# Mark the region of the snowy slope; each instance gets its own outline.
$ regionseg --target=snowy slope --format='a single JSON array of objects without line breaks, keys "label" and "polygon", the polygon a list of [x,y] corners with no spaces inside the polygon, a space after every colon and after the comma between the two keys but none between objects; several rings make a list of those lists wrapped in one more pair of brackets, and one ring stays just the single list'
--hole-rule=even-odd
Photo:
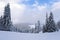
[{"label": "snowy slope", "polygon": [[10,32],[0,31],[0,40],[60,40],[60,32],[48,33],[41,33],[37,34],[25,33],[20,33]]}]

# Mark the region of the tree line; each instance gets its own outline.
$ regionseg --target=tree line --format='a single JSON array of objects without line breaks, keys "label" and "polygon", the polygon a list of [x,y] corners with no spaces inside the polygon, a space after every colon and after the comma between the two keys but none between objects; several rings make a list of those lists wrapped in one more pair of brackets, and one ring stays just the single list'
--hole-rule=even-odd
[{"label": "tree line", "polygon": [[[50,12],[50,16],[48,18],[48,14],[46,12],[46,21],[44,25],[42,26],[42,30],[41,28],[39,19],[35,25],[35,28],[34,28],[30,30],[26,30],[25,32],[29,33],[27,32],[34,33],[39,33],[41,30],[43,33],[48,32],[55,32],[59,30],[60,28],[60,21],[56,23],[55,23],[53,14],[54,13]],[[21,32],[23,31],[13,26],[11,19],[10,9],[10,5],[8,3],[6,7],[5,5],[4,11],[4,15],[0,17],[0,30],[5,31],[12,31]]]}]

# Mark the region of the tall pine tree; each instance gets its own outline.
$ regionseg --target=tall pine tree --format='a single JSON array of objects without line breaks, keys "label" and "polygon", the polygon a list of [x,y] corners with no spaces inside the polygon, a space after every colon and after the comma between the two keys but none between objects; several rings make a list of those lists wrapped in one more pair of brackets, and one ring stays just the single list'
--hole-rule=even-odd
[{"label": "tall pine tree", "polygon": [[48,32],[52,32],[57,31],[57,28],[54,21],[52,12],[51,11],[49,18],[48,30]]},{"label": "tall pine tree", "polygon": [[35,25],[35,33],[39,33],[41,29],[40,24],[40,22],[39,19]]},{"label": "tall pine tree", "polygon": [[10,31],[10,28],[12,24],[11,21],[10,9],[10,5],[8,3],[7,6],[5,6],[4,14],[3,21],[4,19],[3,24],[4,30],[9,31]]},{"label": "tall pine tree", "polygon": [[48,28],[49,21],[47,12],[46,14],[46,23],[47,24],[43,25],[43,32],[47,32]]},{"label": "tall pine tree", "polygon": [[55,22],[53,18],[53,15],[51,11],[50,14],[49,19],[47,13],[46,15],[46,23],[43,27],[43,32],[52,32],[57,31],[57,28]]}]

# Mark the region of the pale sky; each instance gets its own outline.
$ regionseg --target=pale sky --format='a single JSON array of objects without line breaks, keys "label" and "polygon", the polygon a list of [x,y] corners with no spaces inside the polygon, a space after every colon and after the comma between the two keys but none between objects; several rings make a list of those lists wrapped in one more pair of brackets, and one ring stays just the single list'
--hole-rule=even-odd
[{"label": "pale sky", "polygon": [[60,0],[0,0],[0,16],[3,15],[4,11],[5,4],[6,6],[8,2],[9,4],[10,2],[11,14],[12,21],[14,24],[19,23],[36,23],[37,20],[40,20],[41,24],[44,24],[45,20],[46,13],[48,13],[49,15],[50,11],[52,11],[54,15],[54,19],[56,22],[60,20]]}]

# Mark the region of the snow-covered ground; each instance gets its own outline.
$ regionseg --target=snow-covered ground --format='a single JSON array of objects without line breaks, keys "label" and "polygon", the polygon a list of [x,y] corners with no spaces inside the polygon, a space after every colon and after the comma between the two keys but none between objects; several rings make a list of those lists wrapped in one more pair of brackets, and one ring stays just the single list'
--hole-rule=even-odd
[{"label": "snow-covered ground", "polygon": [[13,32],[9,32],[5,31],[7,32],[3,31],[0,31],[0,40],[60,40],[60,30],[59,32],[49,33],[44,33],[40,32],[39,34],[29,33],[19,33]]}]

